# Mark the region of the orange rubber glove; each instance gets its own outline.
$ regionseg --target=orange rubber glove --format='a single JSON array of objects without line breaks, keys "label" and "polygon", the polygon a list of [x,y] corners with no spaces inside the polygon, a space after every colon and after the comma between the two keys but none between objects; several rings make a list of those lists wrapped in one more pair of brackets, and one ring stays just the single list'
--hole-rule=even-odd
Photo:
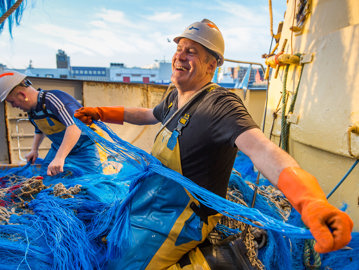
[{"label": "orange rubber glove", "polygon": [[75,112],[74,116],[80,120],[84,123],[88,125],[92,123],[93,120],[100,120],[104,122],[110,123],[123,124],[124,118],[124,107],[122,106],[113,106],[111,107],[83,107],[75,111]]},{"label": "orange rubber glove", "polygon": [[284,194],[295,209],[301,214],[304,224],[308,226],[313,236],[317,242],[314,247],[317,252],[322,253],[330,252],[340,249],[349,243],[351,239],[351,233],[353,226],[353,222],[349,216],[332,205],[328,202],[324,193],[315,177],[302,169],[300,168],[290,167],[283,170],[280,175],[277,186]]}]

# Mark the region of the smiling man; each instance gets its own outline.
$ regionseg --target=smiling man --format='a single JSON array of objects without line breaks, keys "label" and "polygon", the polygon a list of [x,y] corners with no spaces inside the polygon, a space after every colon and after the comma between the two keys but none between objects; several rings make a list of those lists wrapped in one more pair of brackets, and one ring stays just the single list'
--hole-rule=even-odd
[{"label": "smiling man", "polygon": [[74,124],[73,117],[74,111],[82,106],[77,101],[77,100],[65,92],[58,90],[54,90],[46,91],[41,89],[37,90],[32,86],[26,75],[16,71],[8,70],[0,74],[0,95],[1,101],[7,100],[13,107],[18,108],[28,113],[29,119],[36,129],[31,151],[26,156],[27,161],[34,163],[38,156],[39,147],[45,136],[46,136],[52,141],[51,148],[43,161],[41,173],[53,176],[63,172],[65,163],[75,165],[79,168],[84,169],[83,160],[86,160],[87,165],[83,172],[94,173],[99,172],[101,165],[97,148],[94,142],[87,136]]},{"label": "smiling man", "polygon": [[[213,22],[206,19],[196,22],[187,27],[183,33],[173,40],[178,44],[172,60],[172,81],[176,88],[159,104],[154,109],[140,108],[108,107],[82,108],[75,113],[76,117],[89,125],[93,119],[112,123],[153,124],[161,122],[162,126],[155,140],[152,152],[164,165],[182,174],[201,186],[225,198],[229,179],[237,151],[240,150],[250,157],[257,169],[285,194],[295,209],[302,214],[303,221],[310,229],[317,242],[315,247],[318,252],[328,252],[339,249],[347,244],[351,238],[352,222],[348,215],[328,203],[317,181],[313,176],[301,169],[294,159],[264,136],[249,114],[238,96],[211,82],[215,69],[224,63],[224,41],[221,33]],[[148,203],[147,219],[165,210],[168,205],[176,205],[184,195],[188,197],[175,219],[167,238],[162,240],[154,251],[149,252],[154,239],[150,239],[164,222],[158,224],[153,220],[154,226],[153,233],[145,241],[136,240],[147,252],[142,260],[136,252],[129,249],[122,259],[112,263],[112,268],[125,269],[126,260],[142,261],[138,269],[164,269],[174,264],[187,252],[204,240],[206,236],[219,220],[219,214],[201,205],[180,187],[176,186],[172,181],[163,181],[162,185],[167,187],[167,194],[151,193],[156,197],[161,197],[162,205],[157,210],[154,203]],[[144,230],[152,230],[141,224],[134,224]]]}]

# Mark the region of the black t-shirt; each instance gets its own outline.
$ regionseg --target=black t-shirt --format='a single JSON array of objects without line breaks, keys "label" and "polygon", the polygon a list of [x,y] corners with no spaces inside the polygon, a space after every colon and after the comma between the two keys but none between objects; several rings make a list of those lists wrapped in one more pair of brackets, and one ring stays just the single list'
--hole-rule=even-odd
[{"label": "black t-shirt", "polygon": [[[243,132],[252,128],[258,128],[238,96],[224,88],[218,88],[209,92],[203,97],[198,106],[191,116],[187,125],[182,130],[182,134],[178,137],[180,150],[182,169],[182,174],[199,185],[223,197],[226,195],[228,183],[231,172],[238,149],[235,145],[236,138]],[[154,108],[153,114],[160,122],[165,123],[177,110],[177,97],[178,93],[175,88],[161,103]],[[185,105],[178,114],[170,121],[166,127],[172,132],[178,125],[178,120],[183,116],[186,111]],[[174,104],[168,108],[171,103]]]}]

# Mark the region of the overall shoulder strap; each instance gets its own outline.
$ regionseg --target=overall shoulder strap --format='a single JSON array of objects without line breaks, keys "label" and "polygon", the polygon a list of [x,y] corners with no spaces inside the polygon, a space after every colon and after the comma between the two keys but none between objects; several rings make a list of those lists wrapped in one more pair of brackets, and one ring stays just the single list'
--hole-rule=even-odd
[{"label": "overall shoulder strap", "polygon": [[190,102],[187,107],[183,113],[181,117],[178,121],[178,124],[175,130],[177,130],[180,136],[181,133],[181,130],[187,125],[191,116],[196,110],[199,105],[206,95],[206,94],[219,87],[218,85],[214,84],[213,84],[208,87],[208,88],[204,90]]},{"label": "overall shoulder strap", "polygon": [[40,102],[41,102],[41,108],[43,112],[47,117],[50,114],[47,111],[46,106],[45,99],[48,91],[44,90],[42,90],[42,94]]},{"label": "overall shoulder strap", "polygon": [[218,88],[218,85],[214,84],[212,84],[201,92],[196,97],[192,99],[185,109],[178,121],[177,126],[172,133],[172,134],[167,144],[167,147],[172,151],[177,143],[178,138],[182,133],[183,128],[187,126],[189,122],[191,116],[194,113],[201,102],[206,95],[208,93],[214,89]]}]

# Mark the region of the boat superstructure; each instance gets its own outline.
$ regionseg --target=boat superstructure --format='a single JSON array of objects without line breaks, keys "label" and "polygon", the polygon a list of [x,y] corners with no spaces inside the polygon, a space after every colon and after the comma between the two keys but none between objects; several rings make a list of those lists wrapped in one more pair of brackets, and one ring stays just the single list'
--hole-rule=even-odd
[{"label": "boat superstructure", "polygon": [[[359,227],[359,169],[354,169],[348,173],[359,157],[359,136],[358,132],[359,114],[359,2],[354,0],[300,1],[290,0],[288,4],[277,51],[266,59],[270,63],[270,57],[276,58],[280,65],[276,64],[271,76],[265,122],[265,134],[288,151],[299,163],[302,167],[316,176],[325,192],[328,196],[343,178],[342,182],[332,194],[328,200],[340,209],[345,203],[348,207],[347,211],[354,221],[356,231]],[[287,60],[293,56],[298,56],[297,60]],[[343,179],[348,172],[347,179]]]}]

